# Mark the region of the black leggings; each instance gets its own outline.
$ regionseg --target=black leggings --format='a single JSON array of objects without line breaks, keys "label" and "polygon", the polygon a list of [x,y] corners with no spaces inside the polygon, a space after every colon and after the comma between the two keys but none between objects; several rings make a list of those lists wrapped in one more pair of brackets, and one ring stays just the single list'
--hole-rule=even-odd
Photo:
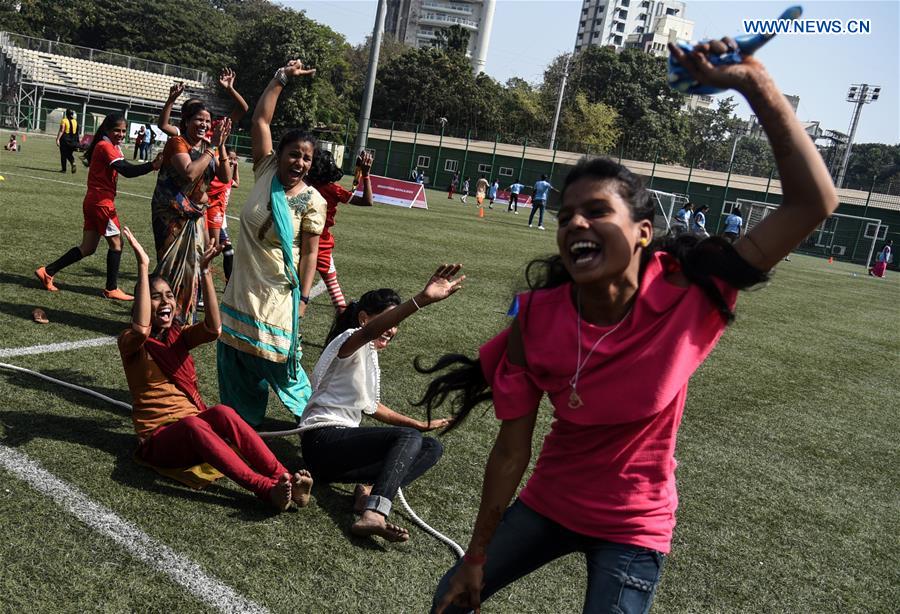
[{"label": "black leggings", "polygon": [[73,168],[75,163],[74,154],[75,149],[65,142],[65,140],[61,140],[59,145],[61,165],[61,169],[63,172],[67,170],[67,161]]},{"label": "black leggings", "polygon": [[403,427],[334,427],[316,429],[304,432],[301,439],[304,460],[316,480],[324,482],[353,483],[373,483],[368,509],[373,509],[387,515],[390,511],[390,504],[400,487],[408,485],[437,463],[443,452],[443,447],[437,439],[423,436],[415,429]]}]

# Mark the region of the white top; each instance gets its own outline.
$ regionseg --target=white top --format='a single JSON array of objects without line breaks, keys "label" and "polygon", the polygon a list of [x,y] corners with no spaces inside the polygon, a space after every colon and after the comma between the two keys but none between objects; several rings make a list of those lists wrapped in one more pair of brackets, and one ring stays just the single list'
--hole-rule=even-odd
[{"label": "white top", "polygon": [[337,357],[341,347],[357,329],[350,329],[337,336],[324,350],[312,373],[311,380],[313,391],[299,425],[301,431],[330,426],[359,427],[363,414],[375,414],[380,397],[380,369],[374,343],[368,343],[346,358]]}]

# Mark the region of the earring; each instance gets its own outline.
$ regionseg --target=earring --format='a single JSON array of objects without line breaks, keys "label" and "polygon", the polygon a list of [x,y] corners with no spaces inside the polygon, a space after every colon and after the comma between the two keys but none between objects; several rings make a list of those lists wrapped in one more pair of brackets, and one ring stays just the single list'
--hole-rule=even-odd
[{"label": "earring", "polygon": [[642,247],[646,247],[649,245],[649,241],[645,238],[641,238],[640,240],[640,244]]}]

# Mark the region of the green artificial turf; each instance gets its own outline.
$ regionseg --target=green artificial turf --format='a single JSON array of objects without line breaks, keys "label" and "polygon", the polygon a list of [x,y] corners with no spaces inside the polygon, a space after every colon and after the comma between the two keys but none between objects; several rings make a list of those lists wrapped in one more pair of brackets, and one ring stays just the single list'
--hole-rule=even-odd
[{"label": "green artificial turf", "polygon": [[[656,599],[654,612],[894,612],[900,599],[898,359],[900,278],[872,279],[859,267],[796,255],[779,267],[770,286],[741,296],[737,320],[692,380],[678,446],[680,505],[674,543]],[[34,378],[0,370],[0,443],[19,450],[242,594],[275,612],[426,612],[436,583],[455,558],[447,548],[414,527],[408,544],[394,545],[349,536],[351,485],[317,486],[310,508],[274,516],[252,496],[224,479],[203,492],[193,492],[132,463],[135,437],[126,411]],[[463,292],[410,318],[381,359],[383,401],[394,409],[422,416],[411,404],[429,381],[411,368],[413,357],[458,352],[470,354],[508,322],[505,312],[529,259],[555,250],[554,220],[545,232],[527,228],[527,214],[506,214],[502,206],[479,219],[474,208],[429,189],[429,210],[342,207],[337,220],[335,258],[341,284],[350,298],[377,287],[393,287],[406,297],[419,290],[439,262],[463,262],[467,279]],[[86,169],[61,175],[53,139],[29,136],[23,154],[0,153],[0,347],[12,348],[114,335],[128,325],[130,306],[102,299],[106,248],[57,275],[59,294],[41,290],[32,272],[80,242]],[[24,483],[0,469],[0,611],[205,611],[207,607],[171,580],[86,527]],[[407,498],[419,515],[465,547],[477,509],[482,470],[498,425],[487,410],[444,439],[445,456],[435,468],[407,489]],[[579,612],[586,583],[583,559],[574,554],[546,567],[493,597],[484,612]],[[0,359],[130,401],[114,344],[101,347]],[[156,176],[119,180],[118,214],[146,245],[151,246],[149,199]],[[314,300],[304,324],[304,368],[313,368],[333,314],[326,294]],[[213,346],[194,351],[203,393],[210,404],[218,399]],[[298,463],[298,440],[286,437],[271,446],[289,468]],[[229,213],[236,216],[253,182],[246,162]],[[291,427],[290,415],[272,398],[266,429]],[[125,248],[121,286],[130,291],[135,279],[134,257]],[[535,457],[551,417],[545,402],[534,439]],[[52,323],[43,326],[30,322],[32,308],[43,307]],[[237,237],[237,220],[229,220],[232,237]],[[401,512],[395,521],[412,526]]]}]

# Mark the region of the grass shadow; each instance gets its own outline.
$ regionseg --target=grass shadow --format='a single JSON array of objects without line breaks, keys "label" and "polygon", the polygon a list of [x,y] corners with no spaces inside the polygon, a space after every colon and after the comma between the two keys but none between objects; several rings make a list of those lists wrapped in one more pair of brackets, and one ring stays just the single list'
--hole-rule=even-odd
[{"label": "grass shadow", "polygon": [[[88,330],[107,335],[113,336],[117,335],[127,327],[127,321],[110,319],[86,314],[57,309],[44,308],[51,323],[64,325],[79,329]],[[19,304],[0,301],[0,313],[31,322],[34,305]]]},{"label": "grass shadow", "polygon": [[[0,274],[0,284],[12,284],[28,288],[43,289],[39,280],[33,274],[29,276],[5,272]],[[100,283],[96,286],[87,286],[55,281],[54,283],[58,285],[61,292],[71,292],[97,298],[102,296],[103,283]]]},{"label": "grass shadow", "polygon": [[350,528],[356,517],[352,511],[353,503],[353,497],[352,490],[343,490],[330,483],[325,484],[315,483],[312,492],[316,505],[322,509],[342,533],[347,537],[349,542],[356,546],[372,550],[387,551],[386,546],[371,538],[361,537],[355,535],[350,532]]},{"label": "grass shadow", "polygon": [[[17,372],[7,371],[1,371],[7,378],[8,383],[17,387],[54,395],[64,400],[87,408],[102,410],[123,417],[129,417],[130,413],[126,410],[86,394],[53,384],[42,379]],[[119,388],[109,388],[96,385],[92,379],[79,372],[68,369],[54,369],[40,372],[54,378],[88,388],[122,402],[130,404],[131,400],[127,391]]]}]

